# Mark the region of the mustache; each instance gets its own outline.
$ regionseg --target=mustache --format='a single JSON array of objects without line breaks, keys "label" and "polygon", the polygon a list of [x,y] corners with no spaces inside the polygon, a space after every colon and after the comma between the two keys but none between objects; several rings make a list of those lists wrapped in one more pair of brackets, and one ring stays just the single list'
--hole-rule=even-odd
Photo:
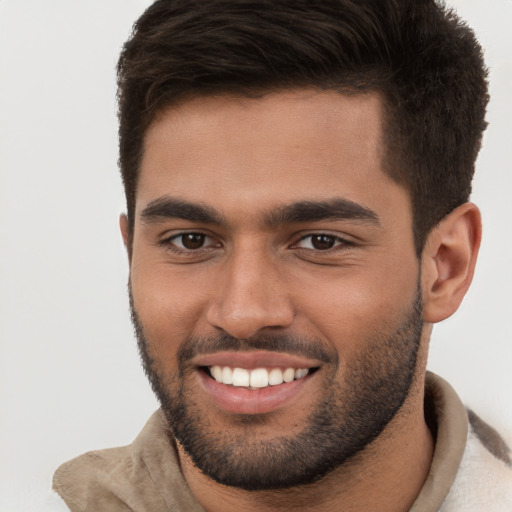
[{"label": "mustache", "polygon": [[[339,356],[336,350],[319,339],[293,335],[289,333],[265,333],[246,339],[239,339],[224,332],[216,336],[188,336],[182,343],[178,349],[177,355],[178,363],[181,370],[193,358],[200,355],[207,355],[229,350],[234,352],[264,350],[270,352],[277,352],[290,354],[320,361],[324,363],[334,363],[337,367],[339,363]],[[130,281],[128,285],[129,302],[132,322],[141,354],[147,353],[148,345],[143,326],[135,307]]]},{"label": "mustache", "polygon": [[224,333],[213,337],[205,337],[189,336],[182,344],[178,350],[178,361],[181,367],[196,356],[212,354],[223,351],[246,352],[261,350],[291,354],[321,361],[325,363],[338,363],[338,355],[336,351],[328,347],[320,340],[294,336],[289,334],[263,334],[247,339],[239,339],[228,334]]}]

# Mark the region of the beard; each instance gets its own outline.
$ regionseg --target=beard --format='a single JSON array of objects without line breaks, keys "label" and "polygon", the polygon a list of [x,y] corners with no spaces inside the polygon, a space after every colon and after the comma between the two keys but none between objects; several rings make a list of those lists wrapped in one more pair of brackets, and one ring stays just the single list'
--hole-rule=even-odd
[{"label": "beard", "polygon": [[[414,382],[417,358],[423,324],[421,291],[418,286],[413,304],[396,325],[386,333],[377,333],[370,339],[366,339],[355,358],[344,362],[341,379],[337,377],[340,364],[338,353],[318,339],[306,339],[288,335],[267,335],[248,340],[241,340],[225,334],[212,338],[191,337],[184,340],[178,351],[178,370],[173,376],[160,371],[158,363],[151,353],[151,341],[145,337],[143,325],[135,309],[131,291],[130,298],[132,317],[144,370],[157,397],[167,420],[171,441],[177,440],[196,466],[207,476],[221,484],[249,491],[284,489],[314,483],[332,471],[349,462],[372,443],[381,434],[403,405]],[[295,433],[272,435],[276,429],[273,413],[254,415],[232,415],[230,419],[232,427],[215,428],[204,410],[195,399],[196,385],[192,382],[190,361],[194,355],[212,353],[222,350],[240,351],[259,349],[289,353],[315,358],[326,363],[322,368],[323,377],[322,398],[312,407],[306,420]],[[265,432],[265,436],[259,437],[254,432]]]}]

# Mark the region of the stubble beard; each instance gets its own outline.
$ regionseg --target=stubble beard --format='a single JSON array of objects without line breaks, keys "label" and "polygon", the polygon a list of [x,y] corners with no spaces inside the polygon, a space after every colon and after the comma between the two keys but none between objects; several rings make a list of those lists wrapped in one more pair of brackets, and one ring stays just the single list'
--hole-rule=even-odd
[{"label": "stubble beard", "polygon": [[[138,316],[130,293],[132,316],[144,370],[159,401],[168,423],[171,440],[176,439],[197,467],[206,475],[219,483],[249,491],[284,489],[314,483],[335,469],[347,463],[371,444],[383,431],[404,404],[414,380],[423,324],[421,292],[418,286],[414,303],[392,333],[377,334],[365,344],[365,349],[344,368],[344,386],[335,380],[335,376],[339,363],[337,354],[329,351],[319,340],[307,340],[275,335],[243,342],[226,335],[213,339],[190,338],[184,341],[178,352],[178,373],[170,377],[160,374],[150,352],[151,342],[146,339],[143,326]],[[269,436],[262,440],[254,439],[254,428],[261,429],[263,424],[272,429],[272,415],[233,415],[233,428],[212,429],[209,419],[194,399],[194,386],[187,377],[187,361],[205,346],[236,350],[262,348],[302,354],[315,352],[320,359],[329,360],[332,364],[324,366],[324,391],[321,399],[311,411],[302,428],[293,435]]]}]

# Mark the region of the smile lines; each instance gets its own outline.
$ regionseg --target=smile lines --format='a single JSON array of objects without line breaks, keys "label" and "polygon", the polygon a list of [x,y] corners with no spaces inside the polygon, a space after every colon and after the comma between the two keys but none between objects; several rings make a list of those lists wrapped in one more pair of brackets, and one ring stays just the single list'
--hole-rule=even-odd
[{"label": "smile lines", "polygon": [[284,371],[279,368],[274,368],[270,370],[263,368],[258,368],[253,370],[249,370],[237,367],[233,368],[227,366],[223,367],[216,365],[208,368],[212,377],[220,383],[237,387],[243,387],[257,389],[278,385],[302,378],[309,374],[310,369],[302,369],[286,368]]}]

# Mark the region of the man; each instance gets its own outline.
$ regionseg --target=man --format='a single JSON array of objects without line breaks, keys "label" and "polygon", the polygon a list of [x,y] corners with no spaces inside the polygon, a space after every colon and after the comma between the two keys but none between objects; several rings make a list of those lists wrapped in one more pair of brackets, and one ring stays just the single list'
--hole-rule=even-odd
[{"label": "man", "polygon": [[134,323],[144,367],[162,407],[131,446],[89,453],[60,467],[53,484],[72,510],[294,510],[401,511],[509,510],[512,505],[512,473],[509,449],[496,431],[463,406],[449,384],[425,370],[432,325],[454,314],[471,282],[482,233],[478,208],[468,201],[475,162],[485,124],[487,85],[481,50],[471,31],[452,13],[430,1],[275,1],[215,0],[200,2],[159,0],[140,19],[119,60],[120,163],[127,200],[127,215],[121,218],[121,229],[130,261],[130,296]]}]

